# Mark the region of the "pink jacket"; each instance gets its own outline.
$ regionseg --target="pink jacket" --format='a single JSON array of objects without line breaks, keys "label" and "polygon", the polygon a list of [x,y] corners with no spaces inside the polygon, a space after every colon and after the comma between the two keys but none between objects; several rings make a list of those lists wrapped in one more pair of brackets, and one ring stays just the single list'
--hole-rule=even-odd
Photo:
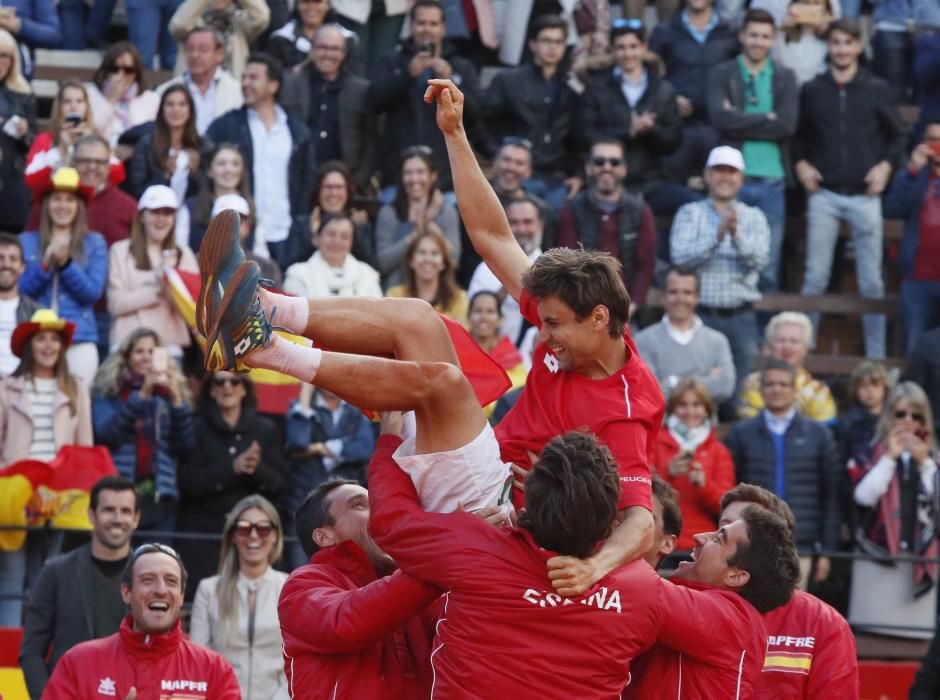
[{"label": "pink jacket", "polygon": [[[109,343],[114,347],[134,330],[143,327],[156,331],[164,344],[185,347],[190,344],[190,335],[186,323],[175,307],[161,280],[160,270],[139,270],[130,252],[130,239],[113,243],[109,253],[108,284],[107,298],[109,311],[112,315]],[[198,266],[194,253],[186,246],[181,246],[179,269],[190,272],[198,272]]]},{"label": "pink jacket", "polygon": [[[0,462],[4,466],[16,461],[27,458],[33,435],[33,424],[31,408],[26,389],[26,378],[10,376],[0,380]],[[61,390],[57,394],[53,418],[53,430],[56,449],[68,444],[89,446],[93,444],[93,434],[89,392],[81,381],[77,381],[78,390],[76,414],[72,416],[67,397]]]}]

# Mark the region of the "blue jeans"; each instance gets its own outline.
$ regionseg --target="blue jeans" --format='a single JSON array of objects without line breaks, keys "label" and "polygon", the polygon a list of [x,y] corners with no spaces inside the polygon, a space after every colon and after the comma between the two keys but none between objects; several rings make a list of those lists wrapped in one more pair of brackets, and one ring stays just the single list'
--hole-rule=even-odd
[{"label": "blue jeans", "polygon": [[69,50],[82,50],[88,47],[97,48],[103,47],[113,11],[117,0],[94,0],[90,8],[83,0],[60,0],[58,6],[63,42],[63,48]]},{"label": "blue jeans", "polygon": [[768,221],[771,237],[768,264],[760,271],[759,287],[762,292],[776,292],[779,288],[779,274],[781,253],[784,235],[784,227],[786,212],[785,181],[783,179],[747,178],[739,194],[739,200],[745,204],[759,208],[764,214]]},{"label": "blue jeans", "polygon": [[175,68],[178,50],[178,44],[169,32],[168,25],[173,14],[183,0],[127,0],[128,26],[129,39],[137,48],[141,55],[145,69],[154,69],[154,58],[159,57],[161,69],[171,70]]},{"label": "blue jeans", "polygon": [[[884,285],[882,271],[883,243],[883,224],[880,198],[863,195],[843,195],[824,189],[809,195],[808,208],[807,252],[804,281],[801,293],[805,295],[819,295],[825,293],[829,283],[840,224],[843,219],[849,223],[855,250],[856,272],[861,297],[879,299],[884,297]],[[884,359],[886,347],[886,320],[881,314],[864,314],[863,319],[865,354],[870,359]],[[813,325],[818,329],[819,314],[812,314]]]},{"label": "blue jeans", "polygon": [[842,0],[841,5],[842,17],[856,19],[858,18],[861,12],[862,0]]},{"label": "blue jeans", "polygon": [[11,552],[0,552],[0,627],[22,627],[24,600],[30,586],[34,583],[45,560],[60,553],[64,537],[62,532],[33,531],[28,533],[24,544],[19,550]]},{"label": "blue jeans", "polygon": [[700,308],[697,313],[705,325],[724,334],[728,339],[737,376],[737,388],[751,372],[758,347],[759,337],[758,324],[756,312],[752,310],[730,315],[720,315],[706,312]]},{"label": "blue jeans", "polygon": [[896,98],[904,102],[912,82],[912,73],[913,49],[910,34],[904,31],[893,31],[877,30],[872,38],[873,61],[872,66],[874,72],[889,83]]},{"label": "blue jeans", "polygon": [[920,280],[904,280],[901,284],[901,312],[904,325],[906,341],[906,351],[909,356],[920,335],[924,332],[940,324],[940,281]]}]

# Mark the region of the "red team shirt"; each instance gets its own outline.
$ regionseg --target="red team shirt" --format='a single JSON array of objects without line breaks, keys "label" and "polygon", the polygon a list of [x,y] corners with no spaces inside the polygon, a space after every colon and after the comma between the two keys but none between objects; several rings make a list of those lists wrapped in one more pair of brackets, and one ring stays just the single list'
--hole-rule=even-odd
[{"label": "red team shirt", "polygon": [[[538,344],[533,353],[532,368],[517,402],[495,429],[503,460],[530,469],[532,465],[526,450],[538,454],[550,439],[572,430],[586,429],[600,438],[611,450],[619,465],[621,478],[620,509],[640,505],[652,511],[650,465],[664,413],[664,399],[658,383],[639,355],[627,329],[623,337],[630,354],[628,361],[619,371],[604,379],[591,379],[573,371],[562,371],[545,343]],[[521,313],[532,325],[541,326],[535,299],[523,291],[520,300]],[[524,505],[522,495],[514,489],[515,507],[520,508]]]}]

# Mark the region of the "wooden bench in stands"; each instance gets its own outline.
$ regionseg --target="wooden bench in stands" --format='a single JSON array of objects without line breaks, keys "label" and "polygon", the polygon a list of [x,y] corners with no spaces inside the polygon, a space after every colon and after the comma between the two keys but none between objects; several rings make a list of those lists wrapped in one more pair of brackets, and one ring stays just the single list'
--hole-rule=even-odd
[{"label": "wooden bench in stands", "polygon": [[855,294],[830,294],[811,296],[794,293],[775,293],[766,295],[754,305],[757,310],[774,312],[787,311],[800,311],[806,313],[814,313],[856,315],[868,313],[877,313],[889,315],[896,315],[900,313],[900,296],[895,294],[886,295],[883,299],[868,299]]}]

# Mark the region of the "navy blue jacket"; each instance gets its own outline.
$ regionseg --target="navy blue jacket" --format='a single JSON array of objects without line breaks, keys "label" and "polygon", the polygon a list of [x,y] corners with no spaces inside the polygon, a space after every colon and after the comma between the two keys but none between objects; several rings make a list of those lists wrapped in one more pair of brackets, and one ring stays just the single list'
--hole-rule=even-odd
[{"label": "navy blue jacket", "polygon": [[3,0],[2,6],[16,8],[16,15],[22,22],[21,28],[15,37],[20,46],[21,56],[23,60],[23,73],[27,79],[31,79],[34,72],[33,57],[35,48],[56,48],[62,45],[62,36],[56,0]]},{"label": "navy blue jacket", "polygon": [[136,482],[137,448],[135,424],[137,420],[152,421],[159,419],[160,424],[154,469],[156,492],[162,497],[178,498],[177,459],[195,449],[196,445],[191,410],[185,402],[179,406],[174,406],[165,398],[155,395],[147,399],[140,397],[139,392],[134,390],[124,403],[119,396],[95,395],[92,400],[92,407],[95,441],[109,448],[116,468],[121,476]]},{"label": "navy blue jacket", "polygon": [[[795,535],[796,543],[802,554],[807,554],[818,541],[828,550],[838,548],[841,524],[839,501],[843,467],[839,465],[838,449],[828,428],[797,413],[785,435],[785,500],[793,511],[797,522]],[[776,459],[773,439],[761,411],[756,417],[740,421],[733,425],[725,440],[735,465],[737,481],[751,483],[775,492]]]},{"label": "navy blue jacket", "polygon": [[[292,222],[290,234],[284,242],[267,243],[271,255],[285,271],[292,263],[302,261],[302,252],[306,247],[309,236],[307,220],[314,173],[316,168],[315,149],[306,126],[288,114],[287,123],[292,141],[292,149],[288,171],[288,188]],[[207,129],[206,136],[214,144],[231,143],[239,147],[245,161],[245,169],[253,194],[253,151],[251,134],[248,122],[248,106],[230,111],[215,119]]]},{"label": "navy blue jacket", "polygon": [[894,175],[883,200],[883,216],[887,219],[905,219],[898,261],[904,278],[908,278],[913,274],[920,234],[920,221],[921,211],[927,190],[931,166],[927,165],[913,176],[907,168],[899,169]]},{"label": "navy blue jacket", "polygon": [[669,22],[658,24],[650,36],[649,49],[662,59],[666,67],[666,78],[678,94],[689,98],[695,107],[691,120],[707,122],[707,88],[709,73],[714,66],[735,57],[739,51],[739,45],[735,29],[722,20],[711,30],[704,44],[700,44],[689,32],[683,22],[681,10]]}]

